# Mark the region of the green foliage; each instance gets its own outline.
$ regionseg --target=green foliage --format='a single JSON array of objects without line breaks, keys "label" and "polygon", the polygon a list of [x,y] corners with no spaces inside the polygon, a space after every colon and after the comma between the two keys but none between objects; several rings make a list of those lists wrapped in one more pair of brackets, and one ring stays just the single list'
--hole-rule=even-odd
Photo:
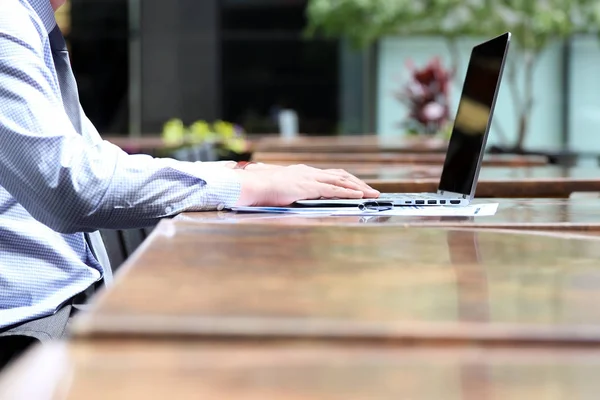
[{"label": "green foliage", "polygon": [[[309,23],[306,32],[308,36],[321,35],[331,38],[345,37],[357,48],[367,47],[384,36],[403,35],[425,35],[446,37],[450,46],[454,47],[454,37],[471,36],[482,38],[492,37],[510,30],[513,34],[512,39],[518,50],[509,59],[513,67],[507,74],[513,102],[518,119],[516,149],[522,148],[533,108],[533,73],[539,54],[552,41],[564,39],[576,33],[600,33],[600,0],[309,0],[307,15]],[[520,83],[516,76],[516,66],[524,70],[524,82]],[[455,48],[451,48],[451,55],[454,59],[455,69],[457,61]],[[516,57],[522,57],[517,63]]]},{"label": "green foliage", "polygon": [[383,36],[394,35],[442,35],[447,37],[466,36],[491,37],[510,30],[514,33],[513,39],[521,49],[538,53],[550,40],[566,37],[574,33],[585,32],[598,32],[600,25],[600,2],[596,0],[309,0],[307,11],[309,23],[307,30],[308,35],[322,34],[327,37],[346,37],[357,47],[368,46]]},{"label": "green foliage", "polygon": [[218,149],[232,152],[240,154],[247,151],[248,146],[243,132],[230,123],[222,121],[216,121],[212,125],[203,120],[197,121],[187,128],[180,119],[171,119],[164,124],[162,136],[166,144],[173,146],[178,146],[193,145],[207,142],[217,145]]},{"label": "green foliage", "polygon": [[186,135],[186,129],[183,123],[180,119],[171,119],[164,124],[163,128],[162,137],[165,143],[172,146],[179,145],[183,143]]}]

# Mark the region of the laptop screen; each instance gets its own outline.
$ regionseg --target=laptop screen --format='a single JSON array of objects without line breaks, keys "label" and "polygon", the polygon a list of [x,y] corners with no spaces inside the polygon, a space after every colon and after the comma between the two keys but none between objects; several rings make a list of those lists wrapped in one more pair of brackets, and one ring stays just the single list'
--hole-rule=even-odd
[{"label": "laptop screen", "polygon": [[450,140],[439,186],[439,190],[469,195],[473,194],[481,160],[491,121],[495,100],[501,77],[505,55],[507,50],[510,34],[507,33],[473,48],[466,75],[462,93]]}]

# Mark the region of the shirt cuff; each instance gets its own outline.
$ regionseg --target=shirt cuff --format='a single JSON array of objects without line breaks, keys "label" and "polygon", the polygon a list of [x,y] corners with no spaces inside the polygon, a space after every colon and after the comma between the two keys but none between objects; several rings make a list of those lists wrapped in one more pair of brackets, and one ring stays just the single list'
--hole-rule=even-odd
[{"label": "shirt cuff", "polygon": [[191,197],[179,211],[191,211],[220,210],[226,208],[230,208],[236,205],[241,195],[241,179],[238,173],[232,169],[224,166],[224,163],[212,163],[195,162],[193,163],[178,163],[177,168],[181,171],[198,179],[199,184]]},{"label": "shirt cuff", "polygon": [[200,176],[203,181],[205,181],[205,185],[201,188],[203,201],[202,202],[202,209],[207,210],[221,209],[234,207],[237,203],[241,195],[241,180],[240,176],[237,172],[230,168],[220,165],[213,167],[205,168],[201,165],[202,171]]}]

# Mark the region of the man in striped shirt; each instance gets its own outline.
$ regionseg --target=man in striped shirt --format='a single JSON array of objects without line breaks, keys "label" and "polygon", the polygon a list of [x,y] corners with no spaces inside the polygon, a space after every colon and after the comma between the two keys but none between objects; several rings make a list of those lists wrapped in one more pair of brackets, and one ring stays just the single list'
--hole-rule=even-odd
[{"label": "man in striped shirt", "polygon": [[[161,219],[187,210],[210,210],[238,205],[287,205],[297,200],[336,197],[352,198],[377,197],[379,193],[348,173],[337,170],[320,170],[304,166],[278,167],[253,163],[244,169],[235,169],[235,162],[191,163],[140,155],[129,155],[102,139],[79,105],[76,84],[72,73],[64,40],[56,24],[54,12],[66,0],[0,0],[0,365],[32,341],[22,338],[49,339],[64,334],[70,300],[104,278],[107,268],[89,243],[92,233],[102,228],[123,229],[149,226]],[[40,333],[39,323],[52,318],[54,331]]]}]

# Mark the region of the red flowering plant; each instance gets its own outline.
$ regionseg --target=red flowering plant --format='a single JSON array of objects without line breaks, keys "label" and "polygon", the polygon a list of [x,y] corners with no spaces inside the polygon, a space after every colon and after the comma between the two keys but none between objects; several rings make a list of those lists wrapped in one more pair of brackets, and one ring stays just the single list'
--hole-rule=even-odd
[{"label": "red flowering plant", "polygon": [[449,92],[454,71],[444,68],[439,58],[434,58],[423,68],[416,68],[412,61],[407,61],[407,66],[411,74],[409,81],[394,95],[397,99],[408,107],[408,115],[400,125],[410,134],[438,134],[447,130],[450,123],[450,105]]}]

